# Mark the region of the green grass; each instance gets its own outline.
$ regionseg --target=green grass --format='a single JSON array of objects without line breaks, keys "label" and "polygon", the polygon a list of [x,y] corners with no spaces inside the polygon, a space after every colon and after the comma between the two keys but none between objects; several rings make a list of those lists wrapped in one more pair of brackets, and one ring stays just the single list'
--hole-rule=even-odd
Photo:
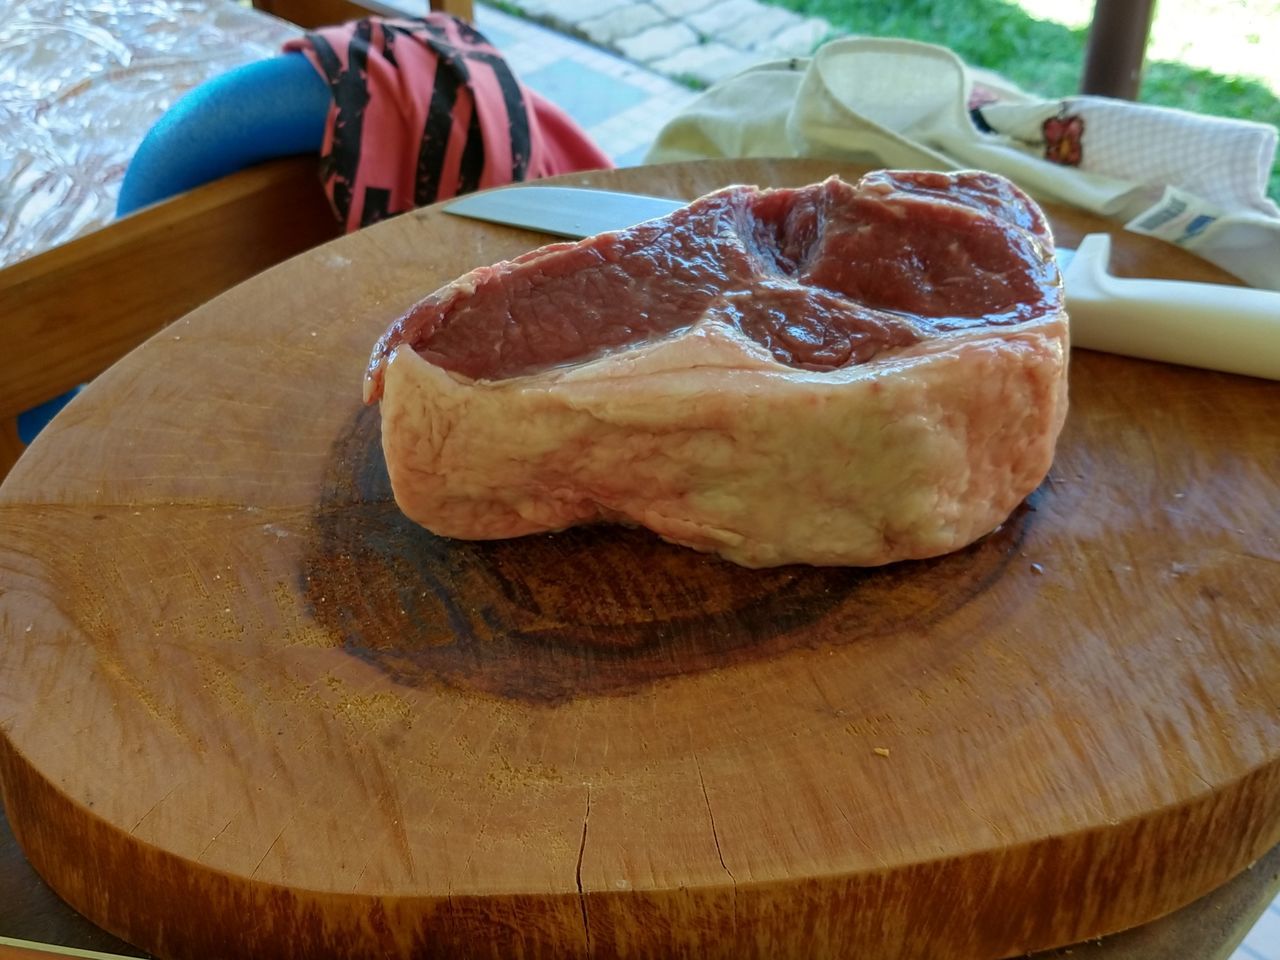
[{"label": "green grass", "polygon": [[709,85],[706,80],[688,73],[681,73],[670,77],[674,82],[679,83],[693,90],[705,90]]},{"label": "green grass", "polygon": [[[1078,92],[1088,29],[1034,17],[1017,4],[1000,0],[765,0],[803,14],[822,16],[841,33],[904,37],[948,46],[969,64],[996,71],[1032,93],[1054,98]],[[1233,76],[1183,62],[1148,60],[1139,97],[1140,101],[1214,115],[1247,119],[1280,126],[1280,82]],[[1221,0],[1196,0],[1178,7],[1182,22],[1166,26],[1157,19],[1156,30],[1166,35],[1181,28],[1184,48],[1195,48],[1197,30],[1203,33],[1229,29],[1235,21]],[[1234,0],[1233,7],[1252,6],[1256,20],[1260,14],[1273,39],[1280,34],[1280,3]],[[1280,160],[1271,171],[1268,194],[1280,201]],[[1257,36],[1241,36],[1238,44],[1257,43]],[[1219,61],[1230,55],[1218,52]],[[1157,4],[1158,19],[1163,5]]]}]

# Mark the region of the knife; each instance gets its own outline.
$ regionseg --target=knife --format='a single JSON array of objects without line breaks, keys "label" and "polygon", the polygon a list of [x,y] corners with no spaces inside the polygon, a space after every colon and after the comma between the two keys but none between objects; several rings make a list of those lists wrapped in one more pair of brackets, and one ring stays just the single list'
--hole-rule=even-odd
[{"label": "knife", "polygon": [[[1166,280],[1118,278],[1108,273],[1110,238],[1107,234],[1086,235],[1078,249],[1057,248],[1073,345],[1122,355],[1280,380],[1280,292],[1221,284]],[[669,214],[688,201],[591,189],[538,185],[519,185],[474,193],[446,202],[442,209],[449,214],[527,229],[559,237],[576,239],[621,229]]]}]

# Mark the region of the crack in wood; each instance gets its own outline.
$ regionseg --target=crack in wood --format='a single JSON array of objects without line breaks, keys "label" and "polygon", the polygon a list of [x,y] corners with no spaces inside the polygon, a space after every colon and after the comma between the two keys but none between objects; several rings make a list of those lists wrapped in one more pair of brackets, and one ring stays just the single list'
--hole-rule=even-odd
[{"label": "crack in wood", "polygon": [[235,819],[234,817],[227,820],[226,824],[218,831],[201,850],[197,858],[198,863],[205,863],[205,856],[218,840],[231,826]]},{"label": "crack in wood", "polygon": [[593,954],[590,931],[587,904],[582,883],[582,865],[587,839],[587,835],[591,803],[590,784],[586,784],[586,807],[583,821],[582,832],[575,873],[575,880],[579,899],[586,946],[586,953],[589,958]]},{"label": "crack in wood", "polygon": [[731,881],[733,898],[732,900],[731,927],[736,933],[737,917],[737,883],[732,871],[728,868],[723,856],[713,812],[710,804],[703,774],[697,754],[693,753],[693,757],[705,806],[707,811],[710,827],[718,858],[722,868]]},{"label": "crack in wood", "polygon": [[165,792],[165,794],[159,799],[138,819],[130,830],[130,835],[136,835],[137,831],[144,821],[153,813],[178,789],[177,784]]},{"label": "crack in wood", "polygon": [[297,812],[295,812],[286,822],[261,857],[250,874],[250,879],[255,879],[263,865],[290,826],[294,823],[297,818]]}]

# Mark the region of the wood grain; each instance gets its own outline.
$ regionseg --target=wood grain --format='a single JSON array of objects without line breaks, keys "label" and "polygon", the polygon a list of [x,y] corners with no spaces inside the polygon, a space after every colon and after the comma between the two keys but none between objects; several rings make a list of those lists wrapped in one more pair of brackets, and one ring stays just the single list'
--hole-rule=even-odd
[{"label": "wood grain", "polygon": [[1083,960],[1226,960],[1230,959],[1275,898],[1280,895],[1280,849],[1279,845],[1228,883],[1176,913],[1103,939],[1038,954],[1035,960]]},{"label": "wood grain", "polygon": [[[108,929],[160,956],[859,956],[975,960],[1068,944],[1163,916],[1222,883],[1280,840],[1280,639],[1273,612],[1280,572],[1275,512],[1280,466],[1274,383],[1081,352],[1072,357],[1072,410],[1050,479],[1000,532],[956,556],[878,571],[745,571],[614,528],[482,546],[437,540],[397,518],[377,456],[377,420],[359,406],[360,373],[373,339],[399,310],[469,267],[526,251],[541,238],[422,210],[309,252],[197,309],[103,375],[38,439],[0,490],[0,774],[12,826],[32,862],[69,903]],[[576,175],[562,180],[689,197],[728,182],[806,183],[842,167],[810,161],[735,161]],[[1125,237],[1120,269],[1154,275],[1221,277],[1177,251]],[[1060,236],[1098,227],[1085,216],[1052,210]]]}]

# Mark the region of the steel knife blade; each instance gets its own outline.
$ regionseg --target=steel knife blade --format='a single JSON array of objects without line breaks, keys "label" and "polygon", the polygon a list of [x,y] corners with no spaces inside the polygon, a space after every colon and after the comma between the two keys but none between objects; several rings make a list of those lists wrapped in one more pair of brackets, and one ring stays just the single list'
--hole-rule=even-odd
[{"label": "steel knife blade", "polygon": [[[1108,234],[1089,234],[1077,249],[1057,248],[1073,345],[1128,356],[1280,380],[1280,292],[1221,284],[1168,280],[1120,278],[1109,274],[1110,238]],[[449,214],[526,229],[563,238],[576,239],[625,228],[669,214],[688,203],[684,200],[592,189],[533,184],[497,188],[449,200],[441,208]]]}]

